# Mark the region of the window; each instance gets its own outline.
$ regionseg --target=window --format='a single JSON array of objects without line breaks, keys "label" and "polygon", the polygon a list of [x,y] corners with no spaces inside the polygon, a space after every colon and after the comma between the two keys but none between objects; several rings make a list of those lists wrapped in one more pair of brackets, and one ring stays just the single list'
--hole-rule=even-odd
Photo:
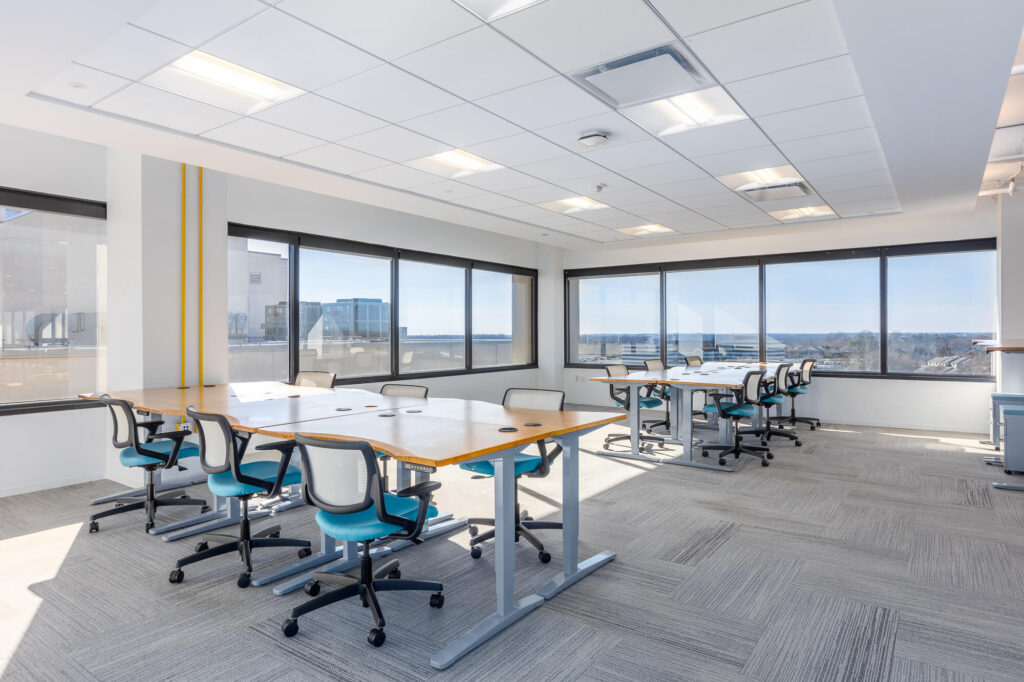
[{"label": "window", "polygon": [[301,308],[308,311],[308,322],[299,331],[299,369],[330,371],[341,377],[378,376],[391,374],[391,259],[303,247],[300,251],[299,294]]},{"label": "window", "polygon": [[972,347],[972,339],[993,338],[995,326],[996,259],[993,251],[969,252],[887,257],[888,335],[887,351],[888,371],[893,372],[929,374],[992,375],[990,355]]},{"label": "window", "polygon": [[660,274],[637,274],[605,277],[578,277],[569,279],[569,343],[570,361],[577,363],[642,365],[644,360],[660,358]]},{"label": "window", "polygon": [[0,382],[0,402],[9,403],[73,398],[81,393],[105,390],[107,267],[106,225],[105,220],[75,215],[0,207]]},{"label": "window", "polygon": [[866,258],[771,264],[765,266],[766,340],[765,357],[768,362],[790,361],[797,362],[805,358],[817,359],[816,369],[820,371],[859,371],[876,372],[880,370],[880,347],[879,258]]},{"label": "window", "polygon": [[[228,373],[229,381],[290,380],[289,357],[289,317],[290,247],[288,243],[243,237],[230,236],[228,240]],[[308,321],[308,313],[300,321]]]},{"label": "window", "polygon": [[534,301],[533,278],[529,276],[477,269],[472,270],[472,363],[475,368],[531,364],[533,360],[533,337]]},{"label": "window", "polygon": [[399,373],[466,369],[466,268],[403,259],[399,261]]},{"label": "window", "polygon": [[707,361],[759,360],[758,267],[751,267],[680,271],[666,273],[666,307],[667,337],[666,362],[671,366],[685,364],[685,356],[696,355]]}]

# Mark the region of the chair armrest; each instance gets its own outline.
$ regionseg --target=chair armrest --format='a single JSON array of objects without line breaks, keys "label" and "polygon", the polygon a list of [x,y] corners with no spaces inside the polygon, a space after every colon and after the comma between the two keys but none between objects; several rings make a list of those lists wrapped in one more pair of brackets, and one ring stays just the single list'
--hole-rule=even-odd
[{"label": "chair armrest", "polygon": [[164,422],[162,419],[153,419],[155,420],[136,421],[136,426],[146,430],[146,442],[151,442],[154,436],[154,434]]},{"label": "chair armrest", "polygon": [[418,503],[416,519],[412,522],[402,517],[393,516],[387,512],[383,500],[379,501],[375,500],[378,512],[378,518],[383,521],[392,523],[403,527],[403,531],[387,536],[393,538],[409,539],[415,543],[421,542],[417,539],[425,525],[431,497],[431,493],[441,487],[440,482],[432,481],[426,481],[395,492],[398,497],[418,497]]},{"label": "chair armrest", "polygon": [[168,455],[147,450],[141,446],[137,447],[138,451],[145,455],[163,461],[163,468],[170,468],[176,465],[181,446],[184,440],[187,436],[192,435],[191,431],[185,430],[157,433],[152,434],[152,439],[171,439],[174,441],[171,453]]},{"label": "chair armrest", "polygon": [[400,497],[413,497],[428,496],[433,492],[441,487],[441,483],[436,481],[425,481],[393,493]]},{"label": "chair armrest", "polygon": [[180,441],[193,433],[188,430],[179,430],[181,431],[166,432],[162,432],[154,434],[154,439],[161,438],[168,438]]},{"label": "chair armrest", "polygon": [[255,449],[259,451],[276,450],[282,454],[277,474],[272,488],[267,492],[271,496],[278,494],[283,484],[283,480],[286,476],[292,454],[297,445],[294,440],[289,440],[285,441],[277,441],[257,446]]},{"label": "chair armrest", "polygon": [[728,416],[725,410],[722,406],[722,401],[728,399],[735,401],[737,397],[733,394],[729,393],[711,393],[707,395],[712,398],[720,417],[724,417]]}]

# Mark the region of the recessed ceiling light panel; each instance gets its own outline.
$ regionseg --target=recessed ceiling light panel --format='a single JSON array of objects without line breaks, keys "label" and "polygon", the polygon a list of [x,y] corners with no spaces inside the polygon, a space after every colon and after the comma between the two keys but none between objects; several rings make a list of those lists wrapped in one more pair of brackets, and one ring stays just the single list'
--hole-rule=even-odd
[{"label": "recessed ceiling light panel", "polygon": [[784,222],[795,222],[809,220],[814,220],[837,217],[830,207],[824,205],[772,211],[768,212],[772,217]]},{"label": "recessed ceiling light panel", "polygon": [[513,13],[540,2],[542,0],[455,0],[462,6],[485,21],[489,22]]},{"label": "recessed ceiling light panel", "polygon": [[672,135],[693,129],[724,124],[746,119],[746,114],[721,87],[717,86],[621,109],[620,112],[629,118],[635,123],[656,136]]},{"label": "recessed ceiling light panel", "polygon": [[675,42],[580,71],[571,75],[579,84],[614,108],[619,108],[666,98],[704,88],[714,84],[709,75],[682,44]]},{"label": "recessed ceiling light panel", "polygon": [[494,163],[483,158],[459,149],[454,149],[444,152],[406,162],[405,165],[432,173],[447,178],[456,179],[479,173],[502,169],[502,165]]},{"label": "recessed ceiling light panel", "polygon": [[668,228],[658,224],[649,224],[630,227],[620,228],[616,231],[633,236],[644,236],[654,234],[674,232],[671,228]]},{"label": "recessed ceiling light panel", "polygon": [[570,198],[547,202],[538,204],[539,207],[559,213],[570,214],[588,210],[594,210],[607,208],[607,205],[584,196]]},{"label": "recessed ceiling light panel", "polygon": [[797,171],[791,165],[767,168],[720,176],[716,178],[726,186],[754,202],[793,198],[810,195],[811,191]]}]

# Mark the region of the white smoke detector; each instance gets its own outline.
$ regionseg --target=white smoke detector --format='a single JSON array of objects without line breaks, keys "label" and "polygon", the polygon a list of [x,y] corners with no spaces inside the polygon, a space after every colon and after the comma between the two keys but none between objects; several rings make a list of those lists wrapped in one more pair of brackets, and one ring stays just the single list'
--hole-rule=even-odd
[{"label": "white smoke detector", "polygon": [[577,140],[580,145],[590,148],[602,146],[608,143],[608,134],[600,131],[584,132]]}]

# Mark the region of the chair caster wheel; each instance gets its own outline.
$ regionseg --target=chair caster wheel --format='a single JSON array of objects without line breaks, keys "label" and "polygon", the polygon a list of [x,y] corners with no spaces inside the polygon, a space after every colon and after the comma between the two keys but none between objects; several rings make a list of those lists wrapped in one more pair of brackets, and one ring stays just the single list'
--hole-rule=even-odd
[{"label": "chair caster wheel", "polygon": [[145,531],[148,532],[153,528],[155,524],[152,522],[147,522],[145,525]]},{"label": "chair caster wheel", "polygon": [[547,551],[541,550],[538,554],[538,558],[540,562],[546,564],[551,561],[551,555]]},{"label": "chair caster wheel", "polygon": [[273,532],[275,533],[271,533],[266,537],[271,538],[280,538],[280,532],[278,531]]},{"label": "chair caster wheel", "polygon": [[725,466],[726,464],[726,459],[724,458],[719,458],[718,462],[719,466]]},{"label": "chair caster wheel", "polygon": [[810,427],[810,431],[814,431],[816,430],[816,426],[815,425],[811,425]]},{"label": "chair caster wheel", "polygon": [[168,579],[170,583],[175,584],[179,584],[183,582],[184,575],[182,569],[175,569],[170,572]]},{"label": "chair caster wheel", "polygon": [[444,595],[439,592],[430,595],[429,601],[429,605],[433,608],[439,609],[443,607],[445,599]]},{"label": "chair caster wheel", "polygon": [[397,567],[387,574],[387,578],[391,580],[397,580],[401,578],[401,572]]},{"label": "chair caster wheel", "polygon": [[287,619],[281,626],[283,634],[287,637],[292,637],[296,635],[299,629],[297,619]]},{"label": "chair caster wheel", "polygon": [[312,597],[317,596],[320,592],[320,585],[319,581],[315,580],[311,580],[304,585],[303,589],[306,594]]},{"label": "chair caster wheel", "polygon": [[368,642],[375,647],[379,647],[383,645],[386,639],[386,636],[384,630],[379,628],[371,629],[367,637]]},{"label": "chair caster wheel", "polygon": [[766,453],[766,458],[769,459],[769,460],[774,458],[774,454],[769,452],[770,453]]},{"label": "chair caster wheel", "polygon": [[251,581],[251,576],[247,573],[241,573],[237,580],[237,586],[240,588],[246,588],[250,585]]},{"label": "chair caster wheel", "polygon": [[800,440],[796,440],[794,444],[798,447],[801,446],[802,446],[802,442]]},{"label": "chair caster wheel", "polygon": [[99,525],[97,521],[91,521],[89,525],[89,533],[97,533],[99,530]]},{"label": "chair caster wheel", "polygon": [[200,541],[195,545],[194,550],[197,554],[198,553],[205,551],[209,548],[209,544],[205,541]]},{"label": "chair caster wheel", "polygon": [[297,556],[301,559],[310,556],[312,552],[311,548],[307,547],[302,547],[297,552]]},{"label": "chair caster wheel", "polygon": [[473,546],[471,550],[470,554],[473,559],[477,559],[481,558],[482,554],[482,549],[478,546]]},{"label": "chair caster wheel", "polygon": [[770,463],[766,460],[762,460],[760,464],[764,467],[768,467]]},{"label": "chair caster wheel", "polygon": [[469,525],[468,527],[468,531],[470,535],[470,536],[475,537],[479,532],[479,528],[475,525]]},{"label": "chair caster wheel", "polygon": [[209,505],[203,505],[200,509],[200,514],[210,513],[210,509]]},{"label": "chair caster wheel", "polygon": [[762,440],[761,439],[760,444],[762,447],[766,447],[768,446],[768,442],[766,440]]},{"label": "chair caster wheel", "polygon": [[702,450],[701,452],[701,456],[706,458],[709,457],[709,452],[705,450]]},{"label": "chair caster wheel", "polygon": [[[1004,474],[1009,475],[1013,475],[1013,471],[1006,469],[1004,469]],[[90,530],[90,532],[96,532],[91,530]]]}]

